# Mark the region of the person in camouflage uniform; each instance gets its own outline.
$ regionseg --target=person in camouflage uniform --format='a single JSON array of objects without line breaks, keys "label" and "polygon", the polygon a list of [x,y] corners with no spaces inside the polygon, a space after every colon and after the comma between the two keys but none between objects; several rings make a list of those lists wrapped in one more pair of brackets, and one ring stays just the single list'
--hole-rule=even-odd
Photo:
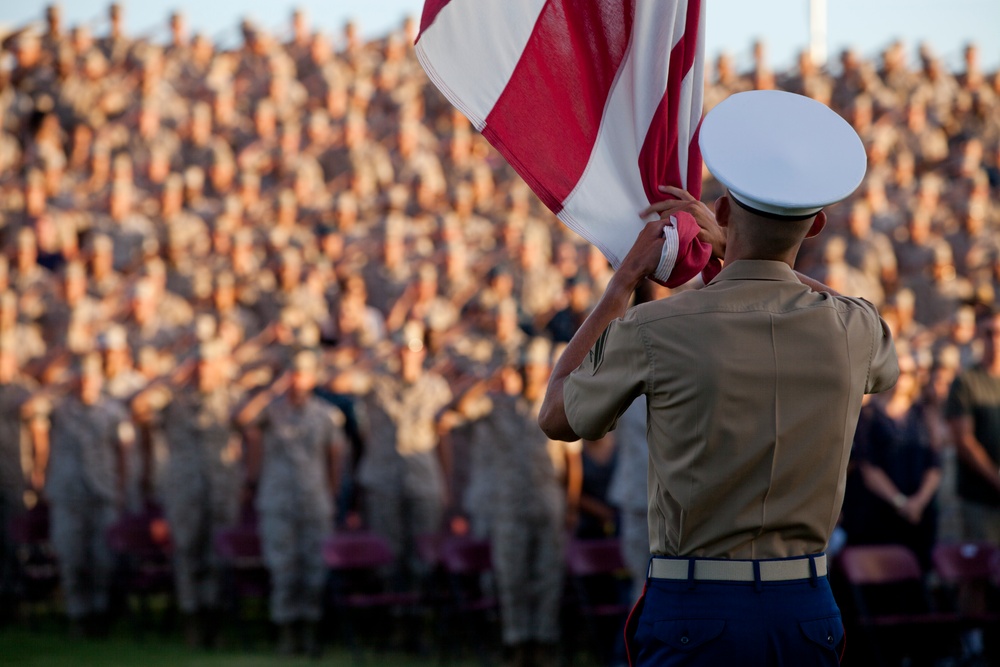
[{"label": "person in camouflage uniform", "polygon": [[396,588],[412,587],[414,577],[422,575],[421,565],[415,555],[414,538],[419,535],[433,533],[441,528],[447,494],[445,469],[440,458],[438,424],[443,410],[452,401],[452,392],[444,378],[424,367],[426,355],[424,329],[419,323],[412,322],[403,327],[401,344],[390,362],[400,364],[396,371],[388,367],[372,373],[355,373],[337,379],[342,391],[365,395],[364,405],[368,419],[366,447],[359,464],[358,481],[363,490],[365,517],[369,529],[387,539],[397,559],[395,571],[391,573]]},{"label": "person in camouflage uniform", "polygon": [[516,667],[553,664],[559,633],[559,608],[563,586],[563,566],[566,524],[574,519],[582,482],[581,444],[550,441],[538,427],[537,418],[550,367],[550,343],[537,337],[529,344],[523,364],[507,362],[500,369],[493,387],[478,401],[463,402],[467,418],[475,420],[476,436],[489,456],[482,463],[492,476],[490,505],[492,509],[490,541],[501,608],[502,634],[507,656],[504,664]]},{"label": "person in camouflage uniform", "polygon": [[103,376],[99,355],[91,354],[78,360],[79,380],[74,392],[55,401],[51,411],[50,432],[51,457],[44,489],[51,507],[51,541],[59,563],[60,576],[67,613],[75,631],[103,632],[108,610],[113,558],[106,541],[106,533],[117,517],[123,490],[126,455],[134,436],[128,416],[118,403],[102,394]]},{"label": "person in camouflage uniform", "polygon": [[316,632],[321,615],[326,569],[322,554],[322,543],[333,530],[333,502],[339,483],[340,462],[345,446],[343,432],[335,411],[312,394],[316,384],[318,367],[316,355],[310,351],[300,351],[294,356],[292,374],[281,378],[268,389],[255,396],[240,412],[237,419],[245,430],[250,448],[248,475],[252,483],[257,480],[257,506],[260,516],[260,532],[264,558],[271,577],[270,611],[272,620],[279,626],[279,653],[287,654],[303,650],[313,656],[319,655],[320,645]]},{"label": "person in camouflage uniform", "polygon": [[[32,380],[19,374],[16,350],[17,339],[11,334],[5,333],[0,336],[0,606],[0,620],[12,609],[17,580],[17,560],[13,538],[9,533],[11,521],[25,511],[26,473],[30,473],[32,491],[38,491],[45,459],[47,455],[44,422],[33,408],[31,397],[38,390]],[[33,464],[29,472],[24,466],[26,435],[31,436],[30,458]]]},{"label": "person in camouflage uniform", "polygon": [[[119,402],[128,410],[130,401],[149,384],[149,380],[136,369],[132,351],[128,345],[126,328],[117,324],[112,324],[102,331],[97,341],[103,360],[105,376],[104,391],[109,397]],[[137,424],[136,447],[129,458],[129,466],[126,472],[125,501],[124,506],[127,512],[140,512],[152,499],[152,484],[154,461],[144,445],[149,445],[149,434],[142,429],[143,424]]]},{"label": "person in camouflage uniform", "polygon": [[173,384],[154,383],[132,402],[141,421],[148,420],[150,408],[158,410],[169,451],[162,494],[172,536],[174,572],[178,607],[185,618],[185,635],[188,644],[213,643],[218,628],[219,586],[219,565],[214,554],[213,541],[216,532],[235,523],[239,512],[240,488],[243,480],[242,453],[239,435],[231,421],[241,397],[227,375],[227,351],[222,341],[212,340],[200,345],[196,362],[185,369],[194,373],[193,379],[182,378]]}]

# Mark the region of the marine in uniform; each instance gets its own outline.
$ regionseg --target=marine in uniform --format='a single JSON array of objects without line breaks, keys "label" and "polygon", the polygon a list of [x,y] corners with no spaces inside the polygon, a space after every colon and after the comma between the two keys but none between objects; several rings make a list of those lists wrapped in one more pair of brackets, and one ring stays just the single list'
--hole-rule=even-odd
[{"label": "marine in uniform", "polygon": [[426,355],[424,329],[419,323],[411,322],[403,327],[402,338],[389,363],[384,368],[370,372],[358,371],[346,373],[335,380],[333,388],[337,391],[364,396],[368,427],[365,450],[360,459],[357,480],[362,489],[366,521],[372,531],[387,539],[397,560],[394,576],[396,586],[402,588],[412,585],[414,576],[423,573],[414,548],[414,537],[436,532],[441,528],[447,494],[447,475],[439,446],[439,419],[452,400],[451,390],[445,378],[424,367]]},{"label": "marine in uniform", "polygon": [[79,380],[75,392],[56,401],[51,410],[50,444],[51,455],[45,482],[45,492],[50,504],[51,541],[58,560],[66,611],[76,631],[99,632],[104,630],[109,603],[113,558],[106,541],[106,533],[117,517],[123,494],[126,454],[134,439],[134,430],[126,412],[120,404],[102,394],[103,374],[99,354],[89,354],[78,360]]},{"label": "marine in uniform", "polygon": [[320,648],[316,627],[321,618],[326,569],[322,554],[322,542],[333,530],[333,502],[339,483],[340,462],[346,447],[338,412],[311,394],[316,384],[318,365],[316,355],[310,351],[300,351],[293,357],[293,371],[250,401],[238,415],[238,423],[245,425],[250,445],[256,450],[249,454],[248,477],[258,485],[256,503],[260,518],[260,535],[265,563],[271,576],[270,615],[280,630],[279,653],[290,653],[302,650],[315,656]]},{"label": "marine in uniform", "polygon": [[[127,408],[130,401],[149,384],[149,380],[136,369],[132,350],[128,347],[127,331],[123,325],[114,324],[107,327],[98,337],[98,345],[103,358],[105,376],[104,391],[109,397],[119,402]],[[129,466],[126,473],[125,507],[128,511],[139,512],[151,500],[153,472],[155,461],[151,455],[151,448],[145,447],[151,439],[139,428],[136,434],[136,447],[129,458]]]},{"label": "marine in uniform", "polygon": [[[12,519],[22,514],[25,509],[25,494],[29,487],[27,483],[30,477],[31,487],[38,487],[42,478],[42,469],[47,453],[45,449],[44,418],[33,406],[32,396],[38,391],[33,380],[19,373],[16,350],[18,341],[12,332],[4,332],[0,337],[0,605],[0,623],[6,617],[7,611],[14,608],[13,598],[17,580],[17,561],[13,537],[9,532]],[[24,463],[26,457],[32,462],[31,470],[26,470]]]},{"label": "marine in uniform", "polygon": [[493,478],[490,484],[490,541],[500,603],[503,641],[508,654],[506,664],[516,666],[552,664],[559,635],[559,608],[563,586],[566,517],[575,516],[582,482],[581,443],[550,440],[538,427],[537,415],[550,367],[550,345],[547,340],[536,337],[528,347],[523,363],[503,365],[499,372],[499,386],[484,397],[483,404],[475,408],[483,415],[475,423],[474,436],[487,456],[486,467]]},{"label": "marine in uniform", "polygon": [[[865,155],[861,141],[847,123],[822,104],[790,93],[756,91],[735,95],[714,108],[701,125],[700,144],[705,163],[727,189],[711,211],[683,190],[664,186],[661,191],[677,197],[646,209],[664,217],[645,226],[603,297],[556,365],[539,421],[552,438],[601,438],[638,396],[645,395],[648,405],[650,566],[645,594],[634,611],[628,637],[632,665],[724,664],[767,665],[838,664],[843,636],[840,614],[827,580],[824,550],[839,516],[851,443],[864,394],[890,389],[899,373],[889,329],[869,302],[840,295],[791,269],[803,239],[820,233],[827,219],[822,208],[849,196],[864,177]],[[725,268],[705,287],[625,310],[633,290],[660,262],[662,229],[679,209],[692,212]]]},{"label": "marine in uniform", "polygon": [[228,352],[222,340],[208,340],[199,347],[192,378],[169,384],[156,382],[132,401],[137,411],[148,414],[150,407],[162,414],[161,425],[169,450],[162,493],[172,538],[175,585],[178,608],[184,616],[186,641],[192,645],[214,641],[219,618],[219,565],[215,556],[213,539],[217,531],[234,524],[238,517],[241,485],[243,481],[242,452],[239,434],[231,422],[241,397],[227,375]]}]

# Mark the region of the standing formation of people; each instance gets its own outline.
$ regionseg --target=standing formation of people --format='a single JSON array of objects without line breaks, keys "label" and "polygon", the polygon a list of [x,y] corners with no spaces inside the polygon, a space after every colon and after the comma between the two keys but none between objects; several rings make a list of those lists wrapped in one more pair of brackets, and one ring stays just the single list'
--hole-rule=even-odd
[{"label": "standing formation of people", "polygon": [[[553,594],[567,528],[591,503],[579,501],[583,460],[599,449],[550,441],[530,425],[540,383],[613,276],[606,260],[552,217],[489,145],[430,85],[412,53],[415,20],[383,39],[365,41],[352,23],[336,36],[313,29],[300,11],[282,36],[245,21],[230,46],[189,31],[183,14],[172,14],[166,41],[126,33],[122,7],[112,5],[105,30],[65,25],[59,6],[52,5],[41,31],[29,25],[3,37],[0,90],[0,595],[17,596],[16,549],[6,526],[36,503],[48,502],[68,612],[86,632],[104,623],[111,563],[102,535],[114,518],[153,503],[164,507],[172,535],[177,598],[196,642],[211,634],[218,603],[218,570],[210,535],[255,507],[275,588],[272,611],[288,646],[311,644],[316,620],[317,543],[341,522],[384,533],[398,557],[389,581],[411,587],[423,574],[412,547],[415,536],[466,521],[474,534],[495,539],[507,644],[551,646]],[[901,532],[922,542],[990,534],[1000,503],[1000,440],[985,409],[996,374],[991,321],[1000,279],[1000,72],[984,72],[971,44],[957,73],[924,45],[912,67],[903,44],[892,44],[875,60],[846,50],[835,67],[820,69],[805,58],[789,72],[772,72],[761,44],[751,71],[739,72],[730,56],[720,56],[706,83],[707,110],[740,90],[775,87],[812,96],[846,117],[864,142],[870,169],[857,193],[829,212],[826,234],[803,245],[797,269],[878,306],[913,374],[912,386],[866,407],[854,469],[862,486]],[[619,487],[609,502],[622,517],[637,510]],[[625,466],[628,430],[618,432],[616,465]],[[705,200],[721,193],[721,185],[706,175]],[[529,601],[518,596],[529,579],[540,592]],[[846,513],[848,540],[865,538]],[[590,525],[615,528],[603,509]],[[531,504],[510,496],[528,485]]]}]

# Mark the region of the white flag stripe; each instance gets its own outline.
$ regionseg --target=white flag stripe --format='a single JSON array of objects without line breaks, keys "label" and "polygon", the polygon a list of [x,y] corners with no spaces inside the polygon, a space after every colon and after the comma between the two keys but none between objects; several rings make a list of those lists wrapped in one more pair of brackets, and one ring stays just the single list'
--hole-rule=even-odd
[{"label": "white flag stripe", "polygon": [[[654,115],[666,91],[670,51],[683,35],[683,13],[678,24],[665,26],[655,7],[657,0],[640,0],[636,5],[636,14],[629,51],[620,68],[617,80],[609,98],[596,142],[587,167],[573,191],[566,199],[559,219],[600,248],[617,270],[645,222],[637,215],[648,203],[638,165],[639,154]],[[672,31],[670,41],[659,37],[668,27]],[[656,57],[635,58],[635,53],[648,54],[656,51]],[[687,116],[682,105],[681,117]],[[615,122],[605,122],[609,117]]]},{"label": "white flag stripe", "polygon": [[[695,88],[694,81],[704,81],[695,77],[695,68],[691,68],[682,82],[680,104],[677,122],[678,130],[678,144],[684,146],[690,146],[694,132],[697,126],[692,127],[692,116],[685,111],[691,108],[693,92]],[[682,188],[687,189],[689,154],[689,150],[678,150],[678,157]],[[700,99],[697,106],[700,108]]]},{"label": "white flag stripe", "polygon": [[687,0],[679,0],[675,3],[677,8],[672,12],[665,12],[658,6],[662,0],[637,0],[635,7],[635,17],[630,52],[644,55],[640,58],[631,57],[629,75],[635,78],[633,110],[637,132],[632,143],[641,148],[644,144],[649,127],[667,89],[671,52],[684,36]]},{"label": "white flag stripe", "polygon": [[546,4],[544,0],[453,0],[444,7],[416,43],[416,54],[424,69],[449,100],[466,115],[478,131],[482,131],[488,115],[507,85],[531,35],[539,15]]},{"label": "white flag stripe", "polygon": [[[704,89],[704,58],[696,58],[692,66],[686,74],[682,84],[682,94],[677,121],[678,125],[678,144],[686,148],[678,151],[682,187],[688,189],[688,175],[690,160],[690,152],[687,148],[691,146],[700,120],[703,107]],[[701,3],[697,47],[697,53],[703,53],[705,36],[705,21],[706,3]]]}]

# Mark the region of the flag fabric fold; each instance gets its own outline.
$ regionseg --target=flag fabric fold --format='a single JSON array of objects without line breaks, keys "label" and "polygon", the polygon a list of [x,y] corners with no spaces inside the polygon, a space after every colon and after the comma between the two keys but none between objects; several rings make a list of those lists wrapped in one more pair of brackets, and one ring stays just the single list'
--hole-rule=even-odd
[{"label": "flag fabric fold", "polygon": [[[704,0],[594,0],[584,3],[567,0],[426,0],[415,52],[431,80],[501,154],[562,222],[599,248],[617,270],[645,222],[637,213],[649,204],[666,198],[657,187],[674,184],[700,197],[702,164],[696,137],[702,111],[704,68]],[[697,239],[697,222],[687,213],[677,213],[665,230],[666,242],[656,279],[670,286],[683,284],[703,270],[708,279],[719,269],[710,262],[712,249]]]}]

